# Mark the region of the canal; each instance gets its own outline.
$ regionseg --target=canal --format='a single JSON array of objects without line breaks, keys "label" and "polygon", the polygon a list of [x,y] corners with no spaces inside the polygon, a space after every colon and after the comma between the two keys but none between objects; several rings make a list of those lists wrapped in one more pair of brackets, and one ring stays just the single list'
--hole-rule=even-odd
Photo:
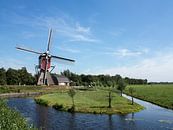
[{"label": "canal", "polygon": [[[136,113],[132,113],[124,115],[114,114],[115,115],[95,114],[89,114],[77,113],[73,114],[66,112],[58,111],[50,107],[47,107],[36,104],[33,98],[10,98],[7,103],[8,103],[8,106],[20,112],[28,121],[28,122],[32,124],[38,128],[45,130],[59,130],[57,129],[64,130],[69,130],[67,129],[74,130],[81,130],[88,129],[92,130],[96,129],[103,130],[151,130],[155,129],[158,130],[173,130],[173,110],[166,109],[158,106],[138,99],[134,99],[135,102],[144,106],[146,109]],[[123,95],[127,98],[131,98],[129,96]]]}]

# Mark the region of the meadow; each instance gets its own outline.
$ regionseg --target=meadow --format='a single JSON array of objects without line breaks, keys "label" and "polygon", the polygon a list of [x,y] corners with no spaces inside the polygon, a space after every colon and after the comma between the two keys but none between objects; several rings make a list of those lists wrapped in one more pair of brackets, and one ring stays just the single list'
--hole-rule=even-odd
[{"label": "meadow", "polygon": [[[118,113],[123,114],[140,111],[143,107],[135,103],[134,105],[131,105],[131,101],[123,97],[120,97],[120,95],[115,93],[112,93],[112,107],[110,108],[108,108],[108,91],[103,90],[89,91],[85,90],[87,91],[76,90],[76,95],[74,96],[75,108],[75,112],[89,113],[100,114],[104,113],[109,114],[113,114]],[[70,96],[69,96],[67,92],[58,92],[56,93],[43,95],[38,97],[35,99],[37,103],[47,106],[52,106],[57,109],[59,110],[68,111],[72,106],[72,100]]]},{"label": "meadow", "polygon": [[135,98],[136,97],[143,100],[148,101],[150,102],[166,108],[173,109],[173,84],[152,84],[150,85],[130,85],[126,87],[125,93],[129,95],[130,95],[129,90],[128,92],[129,87],[133,87],[135,91],[133,94]]}]

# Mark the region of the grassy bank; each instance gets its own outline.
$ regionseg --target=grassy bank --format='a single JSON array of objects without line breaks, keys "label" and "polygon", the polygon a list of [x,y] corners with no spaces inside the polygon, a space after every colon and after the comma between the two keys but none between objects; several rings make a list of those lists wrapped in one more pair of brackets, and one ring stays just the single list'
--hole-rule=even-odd
[{"label": "grassy bank", "polygon": [[[108,91],[99,90],[95,91],[80,91],[78,90],[74,98],[75,104],[75,110],[76,112],[91,113],[102,113],[111,114],[118,113],[123,114],[127,113],[140,111],[143,107],[137,104],[131,105],[131,102],[128,100],[122,97],[121,97],[115,93],[112,94],[113,98],[112,103],[112,108],[108,108]],[[41,96],[36,98],[36,102],[47,106],[52,106],[59,110],[68,111],[72,106],[72,102],[71,98],[68,94],[67,92],[56,92],[58,93],[43,95]]]},{"label": "grassy bank", "polygon": [[27,123],[27,121],[17,112],[7,107],[4,101],[2,100],[0,100],[0,130],[30,130],[34,128],[30,128]]},{"label": "grassy bank", "polygon": [[143,100],[148,101],[150,102],[166,108],[173,109],[173,84],[166,85],[162,84],[158,84],[160,85],[132,85],[127,87],[125,91],[129,96],[131,94],[128,92],[128,88],[131,87],[133,87],[135,89],[134,96]]},{"label": "grassy bank", "polygon": [[49,86],[35,86],[29,85],[25,86],[11,85],[7,85],[5,86],[0,86],[0,94],[5,93],[24,93],[33,92],[37,92],[50,93],[58,91],[66,91],[66,88],[62,87],[52,86],[47,87]]}]

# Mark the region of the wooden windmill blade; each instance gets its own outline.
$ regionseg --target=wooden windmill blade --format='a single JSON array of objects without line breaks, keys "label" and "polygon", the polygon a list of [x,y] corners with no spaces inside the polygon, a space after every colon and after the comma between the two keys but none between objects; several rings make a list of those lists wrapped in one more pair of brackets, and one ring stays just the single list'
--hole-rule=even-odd
[{"label": "wooden windmill blade", "polygon": [[65,58],[57,56],[52,55],[51,57],[54,58],[67,61],[74,62],[75,62],[75,60],[67,58]]},{"label": "wooden windmill blade", "polygon": [[48,42],[47,51],[48,53],[50,51],[50,47],[52,35],[52,27],[49,32]]},{"label": "wooden windmill blade", "polygon": [[41,55],[43,53],[39,52],[29,49],[20,47],[16,47],[16,49],[29,52]]}]

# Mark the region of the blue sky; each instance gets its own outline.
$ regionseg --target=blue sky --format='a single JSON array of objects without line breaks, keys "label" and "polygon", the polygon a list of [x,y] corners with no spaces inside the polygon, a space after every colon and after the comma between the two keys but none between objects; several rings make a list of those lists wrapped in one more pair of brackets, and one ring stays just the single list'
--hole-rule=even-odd
[{"label": "blue sky", "polygon": [[79,74],[83,73],[88,74],[108,74],[113,75],[118,74],[135,78],[140,78],[147,79],[150,81],[173,81],[173,50],[173,1],[171,0],[164,1],[162,0],[89,0],[84,1],[80,0],[70,0],[72,1],[62,0],[1,0],[0,9],[0,43],[1,47],[0,52],[0,67],[5,67],[6,69],[10,67],[15,68],[27,67],[28,71],[34,73],[34,67],[38,62],[37,55],[15,50],[16,45],[44,52],[47,46],[48,30],[50,27],[54,30],[51,48],[51,53],[55,55],[71,58],[76,60],[75,65],[63,64],[58,62],[54,59],[52,64],[57,66],[54,72],[58,73],[64,69],[68,69]]}]

